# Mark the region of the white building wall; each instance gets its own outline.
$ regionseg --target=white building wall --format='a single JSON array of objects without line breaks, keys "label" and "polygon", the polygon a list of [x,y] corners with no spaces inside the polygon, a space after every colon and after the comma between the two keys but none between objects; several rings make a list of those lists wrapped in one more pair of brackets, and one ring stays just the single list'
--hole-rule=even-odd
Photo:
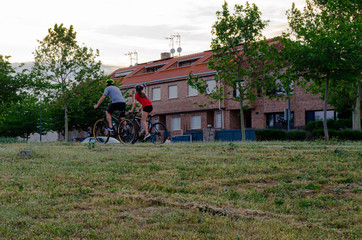
[{"label": "white building wall", "polygon": [[[58,133],[56,132],[48,132],[47,134],[43,135],[42,136],[42,142],[53,142],[58,141]],[[31,135],[30,136],[28,142],[40,142],[40,134],[36,133]]]}]

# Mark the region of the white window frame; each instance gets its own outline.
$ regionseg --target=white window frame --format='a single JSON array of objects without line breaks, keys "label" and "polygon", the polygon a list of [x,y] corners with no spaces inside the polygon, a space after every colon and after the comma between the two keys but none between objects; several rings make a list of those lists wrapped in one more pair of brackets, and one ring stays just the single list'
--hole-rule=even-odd
[{"label": "white window frame", "polygon": [[201,116],[199,115],[195,115],[197,116],[192,116],[191,119],[191,129],[201,129]]},{"label": "white window frame", "polygon": [[[314,115],[315,121],[323,121],[324,119],[324,112],[322,111],[314,111]],[[334,119],[335,111],[333,110],[327,110],[327,120],[330,119]]]},{"label": "white window frame", "polygon": [[78,130],[73,130],[72,133],[72,138],[77,138],[78,136]]},{"label": "white window frame", "polygon": [[216,89],[216,80],[208,80],[207,82],[206,80],[207,86],[206,93],[209,94],[215,91]]},{"label": "white window frame", "polygon": [[189,97],[194,96],[198,96],[198,90],[189,85],[188,86],[188,96],[191,96]]},{"label": "white window frame", "polygon": [[153,96],[152,100],[155,101],[161,100],[161,88],[159,87],[154,87],[156,88],[152,88],[152,98]]},{"label": "white window frame", "polygon": [[171,118],[171,130],[181,130],[181,118],[179,117],[175,117]]},{"label": "white window frame", "polygon": [[[238,87],[239,87],[237,82],[235,89],[235,97],[240,97],[240,91]],[[241,83],[241,87],[245,88],[243,87],[245,87],[245,83],[243,80]]]},{"label": "white window frame", "polygon": [[178,90],[177,85],[173,85],[168,87],[169,93],[169,99],[173,99],[178,98],[178,92],[177,92]]},{"label": "white window frame", "polygon": [[215,127],[217,128],[221,128],[222,126],[222,113],[218,113],[216,114],[215,123]]}]

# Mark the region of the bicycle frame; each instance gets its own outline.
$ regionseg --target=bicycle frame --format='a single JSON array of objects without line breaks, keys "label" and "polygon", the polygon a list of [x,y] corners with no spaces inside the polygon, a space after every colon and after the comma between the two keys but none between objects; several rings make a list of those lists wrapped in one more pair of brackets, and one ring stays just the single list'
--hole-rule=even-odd
[{"label": "bicycle frame", "polygon": [[[141,132],[141,130],[144,130],[144,127],[142,127],[142,122],[141,118],[134,115],[134,116],[130,118],[135,124],[138,129],[139,132]],[[148,129],[151,129],[152,125],[151,119],[153,118],[151,117],[153,116],[149,115],[146,120],[148,124]]]}]

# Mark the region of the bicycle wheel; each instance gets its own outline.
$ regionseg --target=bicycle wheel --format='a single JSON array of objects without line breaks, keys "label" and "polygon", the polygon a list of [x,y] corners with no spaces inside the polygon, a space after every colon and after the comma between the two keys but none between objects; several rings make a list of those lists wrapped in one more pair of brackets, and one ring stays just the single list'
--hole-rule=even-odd
[{"label": "bicycle wheel", "polygon": [[117,131],[119,140],[123,143],[134,143],[134,142],[137,137],[137,135],[135,127],[133,123],[130,119],[125,118],[119,123]]},{"label": "bicycle wheel", "polygon": [[94,125],[93,130],[93,135],[95,139],[96,142],[105,144],[106,143],[108,142],[110,135],[110,133],[105,129],[107,126],[107,124],[105,120],[101,119],[99,121],[98,119]]},{"label": "bicycle wheel", "polygon": [[168,137],[168,132],[166,127],[165,124],[161,123],[162,122],[153,123],[150,131],[151,137],[150,137],[152,142],[156,144],[163,144],[166,140]]}]

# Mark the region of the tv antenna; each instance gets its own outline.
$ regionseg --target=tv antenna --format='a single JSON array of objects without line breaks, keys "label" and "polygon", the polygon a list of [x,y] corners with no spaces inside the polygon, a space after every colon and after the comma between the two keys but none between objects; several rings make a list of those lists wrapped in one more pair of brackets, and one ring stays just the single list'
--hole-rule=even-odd
[{"label": "tv antenna", "polygon": [[131,57],[130,58],[130,66],[133,66],[133,60],[135,60],[135,65],[139,64],[138,63],[138,55],[137,51],[133,51],[135,52],[129,52],[124,55]]},{"label": "tv antenna", "polygon": [[175,39],[176,41],[176,45],[178,45],[177,52],[179,53],[179,57],[180,55],[182,50],[181,45],[181,38],[180,34],[177,33],[176,35],[170,35],[170,37],[166,37],[166,39],[170,40],[170,41],[169,45],[171,49],[170,48],[170,53],[171,53],[173,58],[174,54],[176,51],[174,47],[175,43]]}]

